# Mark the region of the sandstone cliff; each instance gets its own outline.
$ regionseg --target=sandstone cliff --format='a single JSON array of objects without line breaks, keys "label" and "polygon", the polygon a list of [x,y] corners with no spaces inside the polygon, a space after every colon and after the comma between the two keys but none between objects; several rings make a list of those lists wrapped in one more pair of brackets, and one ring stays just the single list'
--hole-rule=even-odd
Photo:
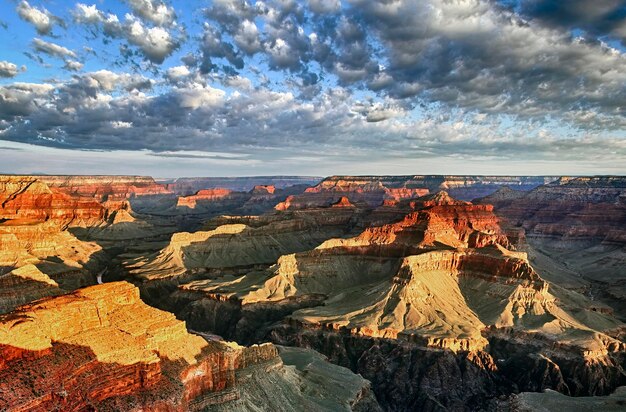
[{"label": "sandstone cliff", "polygon": [[[6,411],[43,411],[56,410],[145,411],[246,410],[245,405],[254,405],[268,411],[275,405],[286,411],[296,411],[303,407],[329,406],[326,410],[347,410],[367,399],[370,405],[378,405],[369,391],[369,383],[336,366],[327,368],[329,377],[341,372],[352,385],[342,391],[334,391],[335,398],[330,402],[314,395],[304,395],[302,382],[307,379],[301,370],[285,369],[274,345],[268,344],[246,348],[233,343],[210,341],[187,332],[184,322],[179,321],[171,314],[150,307],[140,302],[138,289],[127,283],[119,282],[82,289],[71,294],[39,301],[0,318],[0,408]],[[291,403],[281,404],[252,390],[263,387],[282,390],[277,394],[291,399]],[[297,362],[306,354],[295,352],[289,362]]]},{"label": "sandstone cliff", "polygon": [[116,199],[126,199],[138,196],[163,195],[171,193],[164,185],[156,183],[152,177],[146,176],[56,176],[44,175],[42,176],[36,176],[36,179],[61,192],[73,195],[92,198],[101,201]]},{"label": "sandstone cliff", "polygon": [[98,224],[102,222],[104,218],[105,210],[99,202],[92,198],[74,197],[64,193],[57,192],[51,189],[44,183],[34,177],[22,176],[0,176],[0,221],[35,222],[53,221],[62,226],[85,226]]}]

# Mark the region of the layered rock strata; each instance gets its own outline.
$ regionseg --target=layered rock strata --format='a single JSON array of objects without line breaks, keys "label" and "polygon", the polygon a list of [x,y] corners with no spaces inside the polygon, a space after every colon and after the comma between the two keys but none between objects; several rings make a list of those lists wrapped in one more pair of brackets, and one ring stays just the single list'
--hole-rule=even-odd
[{"label": "layered rock strata", "polygon": [[626,257],[626,179],[622,177],[586,177],[582,178],[563,178],[525,193],[516,192],[505,188],[488,197],[482,198],[478,202],[494,204],[496,212],[509,227],[519,228],[525,232],[525,239],[533,260],[549,279],[582,291],[592,298],[601,300],[612,306],[622,318],[626,320],[626,306],[623,302],[626,297],[626,285],[624,280]]},{"label": "layered rock strata", "polygon": [[[304,393],[302,383],[308,378],[301,365],[298,370],[288,369],[278,356],[276,348],[270,344],[248,347],[221,341],[208,341],[200,336],[188,333],[183,322],[176,320],[173,315],[150,307],[140,302],[138,289],[123,281],[81,289],[71,294],[39,301],[0,317],[0,409],[8,411],[47,411],[51,410],[154,411],[246,410],[246,404],[269,410],[278,403],[255,392],[264,389],[279,389],[278,395],[291,399],[291,404],[279,405],[283,411],[296,411],[303,407],[327,406],[318,410],[352,410],[351,406],[363,405],[378,406],[369,390],[369,383],[336,366],[326,367],[329,377],[337,373],[343,374],[350,387],[332,392],[335,397],[330,399]],[[291,351],[290,362],[298,363],[306,352]]]},{"label": "layered rock strata", "polygon": [[[209,276],[187,277],[170,296],[173,310],[194,325],[247,343],[269,338],[279,343],[315,348],[339,364],[350,368],[372,381],[378,398],[390,410],[420,408],[460,410],[482,406],[491,398],[514,391],[552,388],[573,395],[606,394],[624,382],[623,365],[626,345],[616,338],[624,327],[608,309],[544,279],[530,264],[526,253],[515,250],[490,206],[458,201],[442,192],[413,199],[406,199],[358,213],[359,218],[370,221],[392,219],[391,223],[366,227],[355,236],[329,239],[312,249],[280,256],[276,264],[264,270],[252,270],[236,273],[215,271]],[[450,392],[449,381],[472,381],[471,387]],[[585,381],[603,382],[595,387],[578,384]],[[532,386],[543,373],[549,377]],[[352,210],[329,207],[324,210]],[[415,366],[403,368],[403,361]]]}]

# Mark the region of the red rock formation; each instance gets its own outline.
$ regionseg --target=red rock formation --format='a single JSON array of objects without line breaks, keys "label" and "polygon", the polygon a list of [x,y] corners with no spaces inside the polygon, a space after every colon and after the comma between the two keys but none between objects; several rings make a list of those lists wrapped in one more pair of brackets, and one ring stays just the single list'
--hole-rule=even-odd
[{"label": "red rock formation", "polygon": [[354,206],[347,197],[343,196],[342,196],[339,201],[338,201],[333,204],[332,205],[333,208],[353,208]]},{"label": "red rock formation", "polygon": [[429,193],[429,189],[425,188],[387,188],[385,191],[388,197],[394,200],[398,200],[415,198],[427,195]]},{"label": "red rock formation", "polygon": [[295,195],[291,195],[287,197],[285,201],[281,202],[280,202],[273,208],[278,211],[283,211],[287,210],[291,207],[292,203],[295,199]]},{"label": "red rock formation", "polygon": [[327,179],[315,186],[307,189],[304,194],[291,199],[289,207],[304,208],[314,206],[327,206],[338,201],[341,196],[344,196],[351,201],[362,202],[372,207],[378,206],[382,204],[387,200],[398,200],[414,198],[426,195],[430,191],[426,188],[387,187],[380,181],[366,178],[362,179],[356,178],[347,178],[345,179]]},{"label": "red rock formation", "polygon": [[127,283],[119,282],[86,288],[68,295],[48,299],[23,307],[8,315],[0,316],[0,409],[5,411],[96,410],[178,411],[201,410],[216,402],[237,398],[237,392],[227,393],[222,397],[214,395],[234,387],[236,382],[235,370],[277,358],[277,350],[271,345],[248,348],[221,342],[208,342],[199,336],[187,334],[184,322],[179,321],[172,315],[147,306],[140,301],[138,289]]},{"label": "red rock formation", "polygon": [[103,201],[111,199],[128,199],[136,196],[157,195],[166,195],[172,193],[164,185],[156,183],[152,177],[144,176],[35,176],[38,180],[61,192],[79,196],[94,198],[99,201]]},{"label": "red rock formation", "polygon": [[258,177],[201,177],[179,178],[171,180],[166,182],[166,188],[178,195],[189,195],[195,193],[199,190],[221,187],[240,192],[249,192],[256,186],[272,185],[277,189],[287,189],[291,187],[316,184],[322,179],[318,177],[294,176],[260,176]]},{"label": "red rock formation", "polygon": [[254,195],[274,194],[276,189],[277,188],[273,185],[257,185],[253,188],[252,193]]},{"label": "red rock formation", "polygon": [[206,189],[198,191],[196,194],[188,196],[182,196],[178,198],[177,207],[182,207],[195,208],[199,202],[209,202],[221,200],[229,198],[233,196],[233,191],[228,189],[218,188],[213,189]]},{"label": "red rock formation", "polygon": [[431,248],[441,244],[457,247],[469,247],[473,248],[496,244],[509,247],[509,242],[505,234],[501,231],[498,219],[493,212],[493,207],[489,205],[477,205],[452,199],[444,191],[437,194],[425,196],[409,203],[411,209],[416,210],[405,215],[403,219],[395,223],[385,224],[367,228],[357,237],[350,239],[332,239],[323,244],[318,248],[347,247],[366,247],[374,245],[386,245],[384,250],[378,253],[407,255],[411,251],[415,252],[423,248]]},{"label": "red rock formation", "polygon": [[87,226],[102,223],[105,211],[101,204],[94,199],[72,196],[52,190],[45,184],[35,178],[19,176],[0,176],[0,220],[11,220],[17,222],[37,222],[52,221],[62,226]]},{"label": "red rock formation", "polygon": [[[502,186],[507,185],[522,190],[529,190],[552,181],[558,178],[553,176],[540,177],[532,176],[455,176],[433,175],[415,175],[413,176],[331,176],[326,178],[316,186],[310,189],[308,193],[320,193],[325,191],[364,192],[376,191],[385,188],[392,191],[398,189],[398,193],[408,190],[427,190],[433,193],[444,189],[457,199],[470,200],[492,193]],[[415,194],[406,193],[413,197],[420,196],[419,192]]]}]

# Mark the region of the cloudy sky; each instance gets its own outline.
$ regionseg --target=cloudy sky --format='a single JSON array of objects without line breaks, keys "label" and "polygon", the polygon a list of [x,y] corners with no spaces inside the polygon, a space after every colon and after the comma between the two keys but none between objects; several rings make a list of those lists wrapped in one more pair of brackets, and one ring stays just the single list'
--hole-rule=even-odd
[{"label": "cloudy sky", "polygon": [[167,0],[25,1],[0,0],[0,173],[150,174],[156,176],[304,174],[308,175],[453,173],[460,174],[626,174],[626,1],[614,0],[265,0],[171,1]]}]

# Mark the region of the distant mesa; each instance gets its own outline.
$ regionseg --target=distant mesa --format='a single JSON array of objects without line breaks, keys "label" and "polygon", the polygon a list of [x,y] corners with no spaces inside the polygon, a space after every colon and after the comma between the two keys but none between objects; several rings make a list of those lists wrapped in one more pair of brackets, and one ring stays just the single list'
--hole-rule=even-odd
[{"label": "distant mesa", "polygon": [[331,205],[334,208],[347,208],[354,207],[354,206],[346,196],[342,196],[339,200]]},{"label": "distant mesa", "polygon": [[207,189],[199,190],[196,194],[188,196],[182,196],[178,197],[177,207],[184,207],[195,208],[198,202],[207,201],[213,201],[220,200],[233,196],[233,191],[228,189],[220,188],[216,188],[214,189]]},{"label": "distant mesa", "polygon": [[252,190],[253,195],[273,194],[275,193],[276,189],[277,188],[273,185],[256,185]]}]

